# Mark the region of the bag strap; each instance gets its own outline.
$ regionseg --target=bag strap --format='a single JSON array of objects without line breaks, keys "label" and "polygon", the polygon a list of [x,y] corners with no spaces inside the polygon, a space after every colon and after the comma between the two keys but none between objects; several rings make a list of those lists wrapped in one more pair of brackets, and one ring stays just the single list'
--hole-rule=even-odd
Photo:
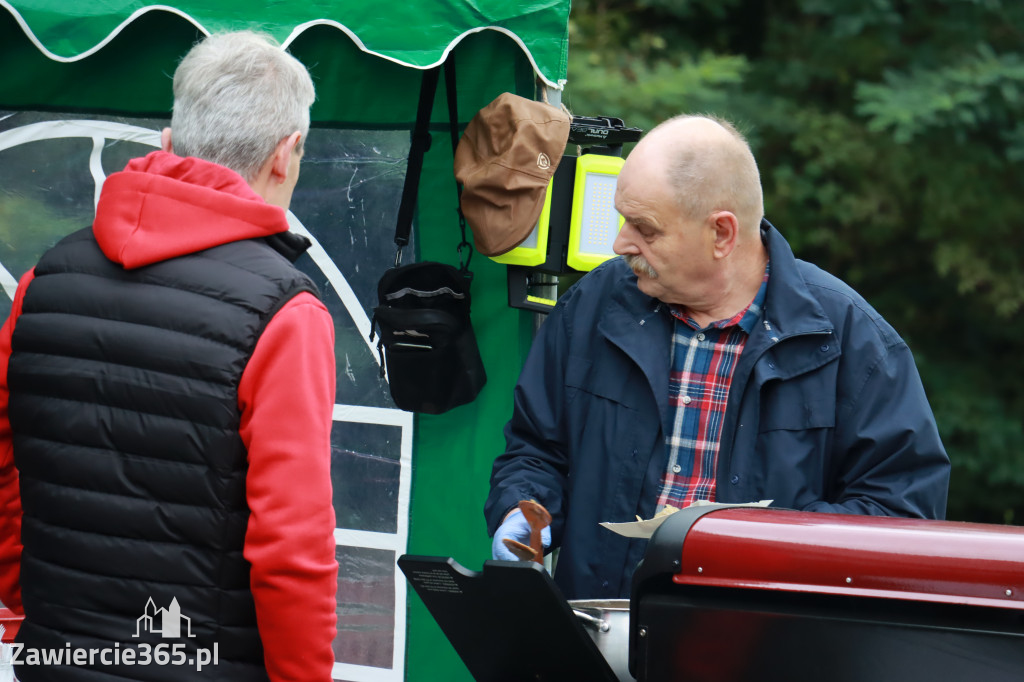
[{"label": "bag strap", "polygon": [[406,173],[396,226],[395,241],[397,247],[395,268],[401,264],[402,249],[409,241],[423,163],[423,158],[431,143],[431,136],[429,130],[430,117],[441,66],[424,71],[422,78],[416,119],[412,137]]},{"label": "bag strap", "polygon": [[[431,136],[429,130],[430,116],[442,66],[438,66],[424,72],[422,78],[416,120],[412,137],[406,174],[399,208],[395,236],[396,250],[395,268],[401,264],[402,248],[409,243],[424,155],[431,145]],[[445,76],[446,90],[453,157],[457,149],[460,135],[457,108],[457,94],[454,56],[449,55],[443,65]],[[462,185],[456,180],[456,203],[461,239],[457,247],[460,273],[469,283],[474,275],[469,269],[474,249],[466,237],[467,224],[461,208]]]},{"label": "bag strap", "polygon": [[[457,108],[457,93],[454,55],[449,55],[444,64],[445,78],[453,157],[457,150],[460,135]],[[457,202],[456,206],[461,234],[461,240],[457,248],[460,262],[460,271],[469,283],[474,275],[468,268],[474,251],[472,244],[466,239],[466,230],[467,224],[461,206],[462,184],[456,179]],[[464,263],[463,258],[464,250],[466,254]]]}]

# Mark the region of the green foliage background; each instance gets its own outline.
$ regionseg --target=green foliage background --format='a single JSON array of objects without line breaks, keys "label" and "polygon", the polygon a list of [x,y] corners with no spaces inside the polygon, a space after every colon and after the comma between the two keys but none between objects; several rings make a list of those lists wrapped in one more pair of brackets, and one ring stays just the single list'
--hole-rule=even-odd
[{"label": "green foliage background", "polygon": [[762,171],[767,217],[786,235],[799,257],[814,262],[853,285],[896,327],[913,349],[953,465],[948,519],[1024,525],[1024,167],[1024,4],[1018,0],[576,0],[571,15],[568,85],[562,101],[576,114],[617,116],[644,130],[677,113],[713,113],[731,119],[749,138]]}]

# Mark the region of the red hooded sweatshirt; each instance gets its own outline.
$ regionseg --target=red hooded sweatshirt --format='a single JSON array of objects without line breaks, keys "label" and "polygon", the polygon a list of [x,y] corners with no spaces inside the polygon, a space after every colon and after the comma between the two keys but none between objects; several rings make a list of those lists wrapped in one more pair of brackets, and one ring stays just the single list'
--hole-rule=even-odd
[{"label": "red hooded sweatshirt", "polygon": [[[331,681],[336,620],[337,565],[333,535],[335,524],[330,473],[330,435],[335,392],[334,326],[326,307],[310,293],[301,293],[282,307],[267,325],[242,376],[237,397],[241,415],[240,435],[248,451],[247,500],[251,511],[243,554],[251,564],[251,587],[270,680]],[[156,151],[106,178],[92,231],[106,256],[129,270],[241,239],[270,236],[288,229],[284,210],[266,203],[237,173],[216,164]],[[19,586],[21,505],[8,416],[9,393],[7,374],[12,336],[33,271],[27,272],[20,281],[10,316],[0,331],[0,601],[20,615],[22,611]]]}]

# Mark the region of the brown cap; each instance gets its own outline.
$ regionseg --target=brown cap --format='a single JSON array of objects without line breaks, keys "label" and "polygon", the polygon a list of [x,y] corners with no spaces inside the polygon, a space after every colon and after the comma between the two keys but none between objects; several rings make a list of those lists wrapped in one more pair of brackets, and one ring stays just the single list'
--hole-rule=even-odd
[{"label": "brown cap", "polygon": [[530,235],[540,216],[548,184],[564,152],[568,139],[571,116],[560,108],[504,92],[475,115],[465,130],[458,144],[454,159],[455,178],[464,185],[461,197],[462,211],[473,232],[475,248],[484,256],[497,256],[512,250]]}]

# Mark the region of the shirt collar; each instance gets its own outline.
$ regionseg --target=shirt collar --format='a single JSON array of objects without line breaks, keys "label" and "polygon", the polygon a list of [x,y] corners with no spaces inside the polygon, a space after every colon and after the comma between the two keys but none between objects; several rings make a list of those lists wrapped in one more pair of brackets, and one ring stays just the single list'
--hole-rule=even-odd
[{"label": "shirt collar", "polygon": [[[709,324],[707,328],[715,328],[722,329],[733,326],[738,326],[749,335],[762,314],[770,272],[770,260],[766,264],[764,275],[757,293],[748,306],[732,317]],[[702,329],[686,312],[686,307],[674,304],[670,304],[669,308],[673,316],[677,319],[696,329]]]}]

